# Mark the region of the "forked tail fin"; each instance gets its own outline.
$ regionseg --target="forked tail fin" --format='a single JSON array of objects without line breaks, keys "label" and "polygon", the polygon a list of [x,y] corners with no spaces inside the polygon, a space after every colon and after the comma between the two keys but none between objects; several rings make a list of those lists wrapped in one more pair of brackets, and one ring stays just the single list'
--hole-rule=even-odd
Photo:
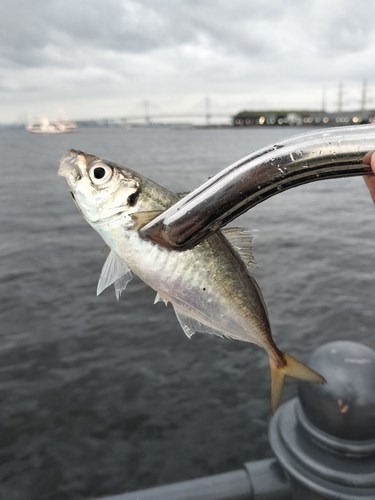
[{"label": "forked tail fin", "polygon": [[288,376],[301,380],[321,384],[326,383],[326,380],[318,373],[297,360],[288,354],[280,352],[281,355],[279,361],[270,356],[271,386],[271,405],[272,413],[274,413],[278,407],[284,382],[285,377]]}]

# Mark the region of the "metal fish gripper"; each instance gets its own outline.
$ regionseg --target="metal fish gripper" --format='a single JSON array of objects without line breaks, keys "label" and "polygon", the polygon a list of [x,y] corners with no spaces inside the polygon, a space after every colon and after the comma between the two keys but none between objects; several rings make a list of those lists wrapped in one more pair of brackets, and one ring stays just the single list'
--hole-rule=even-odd
[{"label": "metal fish gripper", "polygon": [[355,126],[329,128],[300,134],[260,149],[246,156],[223,170],[186,196],[141,229],[143,235],[164,246],[177,250],[182,250],[192,247],[248,210],[269,198],[281,192],[314,181],[371,174],[371,167],[362,162],[368,152],[375,149],[375,125],[357,125]]}]

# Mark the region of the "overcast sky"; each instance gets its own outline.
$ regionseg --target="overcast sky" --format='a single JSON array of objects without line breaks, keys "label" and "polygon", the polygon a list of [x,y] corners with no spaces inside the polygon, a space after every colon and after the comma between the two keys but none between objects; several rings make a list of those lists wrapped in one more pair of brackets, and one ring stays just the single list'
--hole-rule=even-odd
[{"label": "overcast sky", "polygon": [[365,0],[85,0],[0,0],[0,122],[11,122],[43,115],[52,116],[60,106],[71,119],[114,117],[142,114],[147,99],[151,114],[205,112],[205,100],[209,95],[211,112],[233,114],[243,109],[270,108],[321,108],[324,87],[327,110],[337,110],[339,81],[343,83],[344,109],[360,109],[363,82],[366,77],[368,92],[367,107],[375,107],[375,2]]}]

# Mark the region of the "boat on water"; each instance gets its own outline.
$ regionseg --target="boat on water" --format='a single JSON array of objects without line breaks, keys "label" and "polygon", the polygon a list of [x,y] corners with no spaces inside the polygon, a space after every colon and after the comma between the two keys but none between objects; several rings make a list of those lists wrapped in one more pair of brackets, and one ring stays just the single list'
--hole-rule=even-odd
[{"label": "boat on water", "polygon": [[28,123],[25,128],[28,132],[42,134],[50,134],[65,133],[69,133],[77,131],[77,125],[75,122],[65,119],[51,120],[45,117],[44,118],[33,120]]}]

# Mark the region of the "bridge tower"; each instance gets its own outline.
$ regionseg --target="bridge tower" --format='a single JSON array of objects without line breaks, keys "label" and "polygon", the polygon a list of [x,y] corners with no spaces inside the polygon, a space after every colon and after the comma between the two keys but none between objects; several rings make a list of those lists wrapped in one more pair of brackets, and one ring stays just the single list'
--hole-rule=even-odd
[{"label": "bridge tower", "polygon": [[210,123],[211,114],[210,111],[210,99],[207,95],[205,102],[206,112],[205,114],[206,118],[206,125],[208,126]]},{"label": "bridge tower", "polygon": [[146,99],[144,102],[145,121],[146,125],[149,125],[151,121],[150,118],[150,104],[148,100]]}]

